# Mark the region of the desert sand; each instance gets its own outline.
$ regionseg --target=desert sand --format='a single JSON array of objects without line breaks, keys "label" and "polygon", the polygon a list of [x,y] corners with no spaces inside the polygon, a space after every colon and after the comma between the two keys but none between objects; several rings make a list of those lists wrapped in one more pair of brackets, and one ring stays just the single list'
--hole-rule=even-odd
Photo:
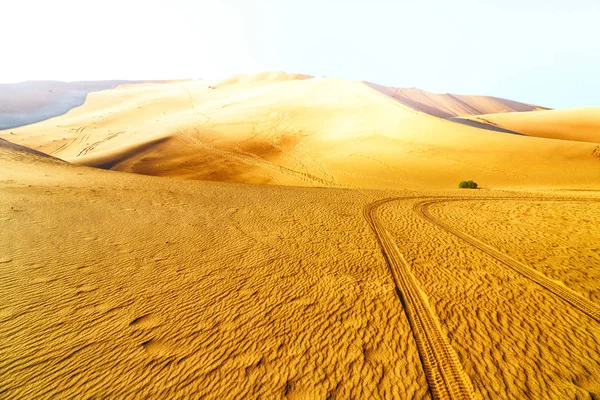
[{"label": "desert sand", "polygon": [[595,143],[600,143],[600,107],[581,107],[537,112],[509,112],[505,114],[471,116],[462,118],[466,121],[473,121],[510,130],[530,136],[546,138]]},{"label": "desert sand", "polygon": [[[196,81],[129,85],[89,94],[84,104],[59,117],[0,133],[0,398],[257,398],[323,399],[332,398],[471,399],[586,399],[600,397],[600,184],[600,162],[595,143],[494,132],[449,121],[407,106],[364,83],[294,74],[269,73],[239,76],[220,82]],[[455,190],[459,179],[476,179],[484,190]]]},{"label": "desert sand", "polygon": [[49,118],[64,114],[71,109],[83,104],[88,93],[102,90],[113,89],[120,85],[144,83],[150,81],[114,81],[82,81],[70,82],[48,81],[30,81],[8,84],[0,84],[0,129],[7,129],[42,121]]},{"label": "desert sand", "polygon": [[[1,192],[1,242],[0,379],[3,397],[212,397],[363,398],[367,397],[436,398],[585,398],[600,391],[600,323],[598,315],[598,266],[600,262],[597,192],[546,191],[542,193],[495,191],[396,191],[287,187],[179,180],[120,173],[75,166],[3,143],[0,150]],[[431,217],[498,250],[507,257],[571,292],[581,304],[575,303],[507,265],[491,251],[483,251],[417,212],[425,204]]]},{"label": "desert sand", "polygon": [[[400,188],[453,189],[459,179],[473,179],[490,187],[516,188],[531,187],[563,187],[567,181],[570,188],[596,188],[598,181],[598,144],[513,135],[476,128],[433,116],[410,107],[362,82],[330,78],[313,78],[300,74],[267,73],[239,76],[219,82],[192,81],[156,84],[129,85],[89,94],[85,103],[64,115],[35,124],[0,132],[0,137],[63,159],[71,163],[150,175],[233,182],[345,188],[395,189]],[[501,112],[501,103],[480,96],[468,100],[472,107],[487,112]]]},{"label": "desert sand", "polygon": [[365,82],[365,84],[382,93],[413,109],[441,118],[446,118],[487,114],[492,114],[512,112],[527,112],[543,110],[548,110],[548,108],[530,104],[518,102],[506,99],[488,96],[468,95],[452,94],[448,93],[442,94],[429,92],[415,88],[397,88],[380,85],[370,82]]}]

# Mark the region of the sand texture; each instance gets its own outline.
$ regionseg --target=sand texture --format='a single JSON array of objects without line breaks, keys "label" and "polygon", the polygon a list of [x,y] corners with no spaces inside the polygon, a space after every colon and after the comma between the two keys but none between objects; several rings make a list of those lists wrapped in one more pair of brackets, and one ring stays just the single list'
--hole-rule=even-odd
[{"label": "sand texture", "polygon": [[159,178],[79,166],[0,140],[0,398],[284,398],[297,399],[364,398],[436,399],[483,398],[588,399],[600,396],[600,324],[596,315],[600,297],[600,225],[600,196],[598,191],[403,190],[259,185]]},{"label": "sand texture", "polygon": [[[492,97],[437,94],[370,83],[269,71],[214,81],[146,82],[89,93],[82,105],[42,122],[0,131],[0,398],[215,398],[361,399],[366,398],[433,399],[600,399],[600,114],[597,107],[557,110]],[[458,190],[458,181],[474,179],[484,190]]]}]

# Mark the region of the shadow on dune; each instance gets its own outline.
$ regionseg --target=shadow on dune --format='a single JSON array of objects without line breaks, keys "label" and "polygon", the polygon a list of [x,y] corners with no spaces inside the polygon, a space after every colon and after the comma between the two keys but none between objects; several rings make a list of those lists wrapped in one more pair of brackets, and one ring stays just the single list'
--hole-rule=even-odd
[{"label": "shadow on dune", "polygon": [[447,120],[477,128],[494,131],[512,134],[517,135],[524,136],[523,134],[515,131],[513,131],[496,126],[491,123],[487,123],[456,117],[446,118]]}]

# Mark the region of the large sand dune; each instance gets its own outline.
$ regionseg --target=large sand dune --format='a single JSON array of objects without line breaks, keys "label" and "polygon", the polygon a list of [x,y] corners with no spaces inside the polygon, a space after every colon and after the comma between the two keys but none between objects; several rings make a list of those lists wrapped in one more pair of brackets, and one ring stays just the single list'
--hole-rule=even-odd
[{"label": "large sand dune", "polygon": [[490,96],[464,95],[447,93],[443,94],[433,93],[415,88],[399,88],[383,86],[370,82],[364,82],[369,86],[411,108],[437,117],[444,118],[484,114],[490,114],[512,112],[520,112],[544,110],[549,110],[543,107]]},{"label": "large sand dune", "polygon": [[[75,166],[0,139],[0,398],[283,398],[296,399],[353,398],[486,398],[585,399],[600,396],[600,359],[599,282],[600,198],[597,192],[407,191],[359,190],[253,185],[158,178]],[[166,146],[161,141],[148,146]]]},{"label": "large sand dune", "polygon": [[[90,94],[85,104],[70,111],[65,115],[36,124],[0,133],[1,137],[74,163],[142,174],[219,181],[313,186],[377,188],[427,187],[452,188],[461,179],[473,179],[487,187],[598,187],[599,161],[595,144],[519,136],[483,130],[444,120],[406,106],[364,83],[331,78],[312,78],[302,75],[267,73],[241,76],[219,82],[188,81],[163,84],[141,84]],[[494,103],[495,112],[506,111]]]},{"label": "large sand dune", "polygon": [[511,130],[530,136],[583,142],[600,143],[600,107],[581,107],[575,108],[537,112],[512,113],[489,115],[483,115],[461,118],[466,122],[471,121]]}]

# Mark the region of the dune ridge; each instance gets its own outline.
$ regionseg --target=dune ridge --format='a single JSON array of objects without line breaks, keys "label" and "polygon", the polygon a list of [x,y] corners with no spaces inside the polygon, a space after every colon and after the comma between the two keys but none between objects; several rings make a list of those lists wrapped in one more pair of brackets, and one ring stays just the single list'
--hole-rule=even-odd
[{"label": "dune ridge", "polygon": [[585,142],[600,143],[600,107],[581,107],[556,110],[550,110],[539,112],[508,113],[504,114],[484,115],[473,116],[461,118],[465,122],[472,121],[518,132],[530,136],[545,138]]},{"label": "dune ridge", "polygon": [[131,85],[147,83],[167,83],[172,81],[144,81],[122,80],[113,80],[109,81],[79,81],[71,82],[49,81],[29,81],[11,84],[0,84],[0,130],[31,124],[64,114],[70,110],[83,104],[88,94],[97,91],[114,89],[122,85]]},{"label": "dune ridge", "polygon": [[65,164],[65,161],[51,156],[45,153],[23,146],[16,144],[4,139],[0,138],[0,150],[4,152],[5,154],[20,155],[26,154],[35,156],[37,160],[41,158],[47,161],[53,161],[51,162],[61,163]]},{"label": "dune ridge", "polygon": [[275,71],[271,72],[265,72],[250,74],[240,74],[217,82],[211,85],[210,88],[217,89],[228,85],[245,84],[263,84],[269,82],[281,82],[297,80],[301,80],[313,78],[313,76],[304,74],[290,73],[279,71]]},{"label": "dune ridge", "polygon": [[510,112],[519,112],[548,110],[548,108],[543,107],[490,96],[465,95],[451,94],[448,93],[444,94],[433,93],[415,88],[401,88],[389,87],[365,81],[364,83],[370,87],[394,99],[407,106],[419,111],[441,118],[447,118],[474,115],[503,113]]}]

